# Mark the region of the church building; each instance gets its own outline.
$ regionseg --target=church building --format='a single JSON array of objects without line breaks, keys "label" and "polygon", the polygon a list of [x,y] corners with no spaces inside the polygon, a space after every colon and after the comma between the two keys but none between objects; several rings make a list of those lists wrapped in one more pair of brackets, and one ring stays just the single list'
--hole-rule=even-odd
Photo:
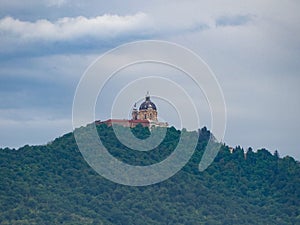
[{"label": "church building", "polygon": [[101,124],[103,123],[111,127],[114,123],[115,124],[127,127],[134,127],[139,124],[143,125],[142,126],[151,128],[154,127],[168,127],[168,123],[166,122],[159,122],[158,119],[158,114],[156,105],[150,100],[150,96],[148,92],[145,98],[145,101],[141,103],[141,104],[138,110],[135,103],[134,106],[132,110],[132,117],[130,120],[120,119],[111,119],[104,121],[96,121],[96,124]]},{"label": "church building", "polygon": [[145,101],[140,105],[139,110],[137,110],[136,105],[135,103],[132,113],[132,119],[135,120],[139,119],[142,120],[158,121],[157,118],[157,110],[156,106],[150,99],[149,93],[148,95],[147,93]]}]

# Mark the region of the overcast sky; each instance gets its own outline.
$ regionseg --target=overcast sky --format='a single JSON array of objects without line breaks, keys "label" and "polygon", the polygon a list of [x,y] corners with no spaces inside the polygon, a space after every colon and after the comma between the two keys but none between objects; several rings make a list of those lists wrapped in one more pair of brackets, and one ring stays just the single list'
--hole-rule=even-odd
[{"label": "overcast sky", "polygon": [[[300,68],[300,4],[299,0],[265,1],[252,0],[248,1],[192,1],[123,1],[35,0],[22,1],[12,0],[0,0],[0,147],[18,147],[28,144],[43,144],[72,130],[72,103],[76,87],[84,71],[95,59],[106,51],[125,43],[132,41],[152,39],[170,41],[185,46],[199,55],[210,67],[219,81],[225,97],[228,116],[227,127],[224,141],[231,146],[240,145],[245,148],[251,147],[255,149],[264,147],[273,152],[278,149],[281,156],[290,155],[300,160],[300,118],[300,78],[299,74]],[[101,119],[107,119],[107,114],[100,114]],[[166,110],[162,109],[162,115],[167,115]],[[119,87],[116,81],[115,90]]]}]

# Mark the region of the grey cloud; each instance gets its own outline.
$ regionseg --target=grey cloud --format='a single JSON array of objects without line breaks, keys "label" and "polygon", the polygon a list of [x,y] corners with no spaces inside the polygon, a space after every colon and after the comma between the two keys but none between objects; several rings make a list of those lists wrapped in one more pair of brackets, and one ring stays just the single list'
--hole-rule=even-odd
[{"label": "grey cloud", "polygon": [[[37,27],[39,19],[46,20],[51,26],[59,27],[57,21],[61,18],[67,17],[71,20],[81,16],[87,19],[105,15],[117,15],[121,18],[127,15],[134,16],[143,11],[148,22],[139,24],[133,29],[122,30],[113,37],[104,32],[92,35],[79,30],[55,36],[48,40],[45,31],[30,37],[40,41],[22,42],[11,35],[1,33],[0,54],[0,72],[2,92],[0,91],[2,109],[15,109],[17,104],[22,103],[22,93],[16,90],[20,88],[30,94],[23,99],[29,104],[22,104],[17,110],[23,112],[33,107],[37,110],[26,114],[26,119],[19,114],[14,114],[14,129],[20,130],[14,141],[4,133],[11,126],[1,127],[0,139],[7,140],[3,145],[19,145],[26,142],[37,143],[48,138],[50,132],[54,138],[61,134],[60,126],[65,126],[55,120],[70,119],[69,111],[72,103],[72,96],[80,76],[96,56],[120,44],[130,41],[145,39],[162,39],[176,42],[189,48],[204,58],[214,71],[223,89],[228,108],[228,127],[225,140],[229,145],[236,145],[271,148],[270,150],[278,149],[281,155],[290,154],[300,159],[297,141],[299,137],[299,116],[300,112],[299,97],[299,45],[299,1],[288,0],[284,2],[265,2],[257,0],[238,2],[232,0],[225,3],[219,0],[205,1],[164,1],[164,5],[159,1],[110,1],[94,0],[86,2],[77,0],[69,1],[59,5],[60,0],[54,1],[52,5],[45,1],[30,0],[21,2],[13,0],[1,2],[0,19],[10,15],[13,22],[19,20]],[[41,122],[31,129],[22,128],[26,122],[44,113],[55,117],[52,123],[61,125],[50,127],[47,118],[41,118]],[[18,31],[15,35],[24,39],[24,33]],[[42,134],[33,140],[31,133]],[[68,58],[68,54],[78,54],[77,57]],[[3,113],[0,118],[12,119]],[[87,60],[83,58],[90,54],[94,54]],[[49,103],[41,104],[43,99]],[[57,112],[61,107],[64,112]],[[24,60],[29,58],[35,58],[35,60]],[[203,107],[199,101],[199,108]]]},{"label": "grey cloud", "polygon": [[239,26],[244,25],[252,21],[254,16],[250,15],[233,15],[229,16],[222,16],[217,18],[216,21],[216,26]]}]

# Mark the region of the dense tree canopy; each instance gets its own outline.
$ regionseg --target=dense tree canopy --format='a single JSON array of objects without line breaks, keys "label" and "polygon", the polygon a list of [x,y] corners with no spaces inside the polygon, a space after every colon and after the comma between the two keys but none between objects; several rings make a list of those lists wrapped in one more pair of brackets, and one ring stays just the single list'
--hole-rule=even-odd
[{"label": "dense tree canopy", "polygon": [[[231,154],[228,147],[224,144],[219,153],[212,164],[203,172],[199,172],[198,167],[205,146],[211,134],[205,127],[199,130],[199,138],[196,150],[193,156],[185,167],[173,177],[161,183],[143,187],[135,187],[120,185],[107,180],[96,173],[84,160],[76,145],[73,133],[69,133],[46,145],[40,146],[25,146],[17,150],[7,149],[0,149],[0,224],[68,224],[72,225],[81,224],[212,224],[281,224],[300,224],[300,163],[288,156],[281,158],[277,152],[272,154],[264,148],[255,152],[250,148],[246,151],[240,147],[236,147]],[[101,139],[112,155],[127,163],[135,165],[148,165],[159,161],[171,154],[177,144],[181,132],[172,127],[168,129],[164,141],[154,150],[147,152],[134,151],[127,148],[120,143],[114,134],[112,128],[102,125],[97,127]],[[138,126],[132,132],[141,139],[149,137],[149,129]]]}]

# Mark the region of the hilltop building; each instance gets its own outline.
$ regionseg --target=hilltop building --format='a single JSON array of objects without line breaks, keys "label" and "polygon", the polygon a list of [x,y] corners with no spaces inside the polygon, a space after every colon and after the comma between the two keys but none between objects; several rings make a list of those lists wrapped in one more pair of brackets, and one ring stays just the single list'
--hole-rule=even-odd
[{"label": "hilltop building", "polygon": [[132,117],[130,120],[122,119],[109,119],[105,121],[96,121],[96,124],[103,124],[103,123],[109,126],[111,126],[114,124],[132,128],[139,124],[143,125],[142,126],[151,128],[154,127],[168,127],[168,123],[166,122],[159,122],[158,119],[158,114],[156,105],[151,101],[149,93],[148,92],[145,98],[145,101],[141,103],[141,104],[138,110],[135,103],[132,110]]}]

